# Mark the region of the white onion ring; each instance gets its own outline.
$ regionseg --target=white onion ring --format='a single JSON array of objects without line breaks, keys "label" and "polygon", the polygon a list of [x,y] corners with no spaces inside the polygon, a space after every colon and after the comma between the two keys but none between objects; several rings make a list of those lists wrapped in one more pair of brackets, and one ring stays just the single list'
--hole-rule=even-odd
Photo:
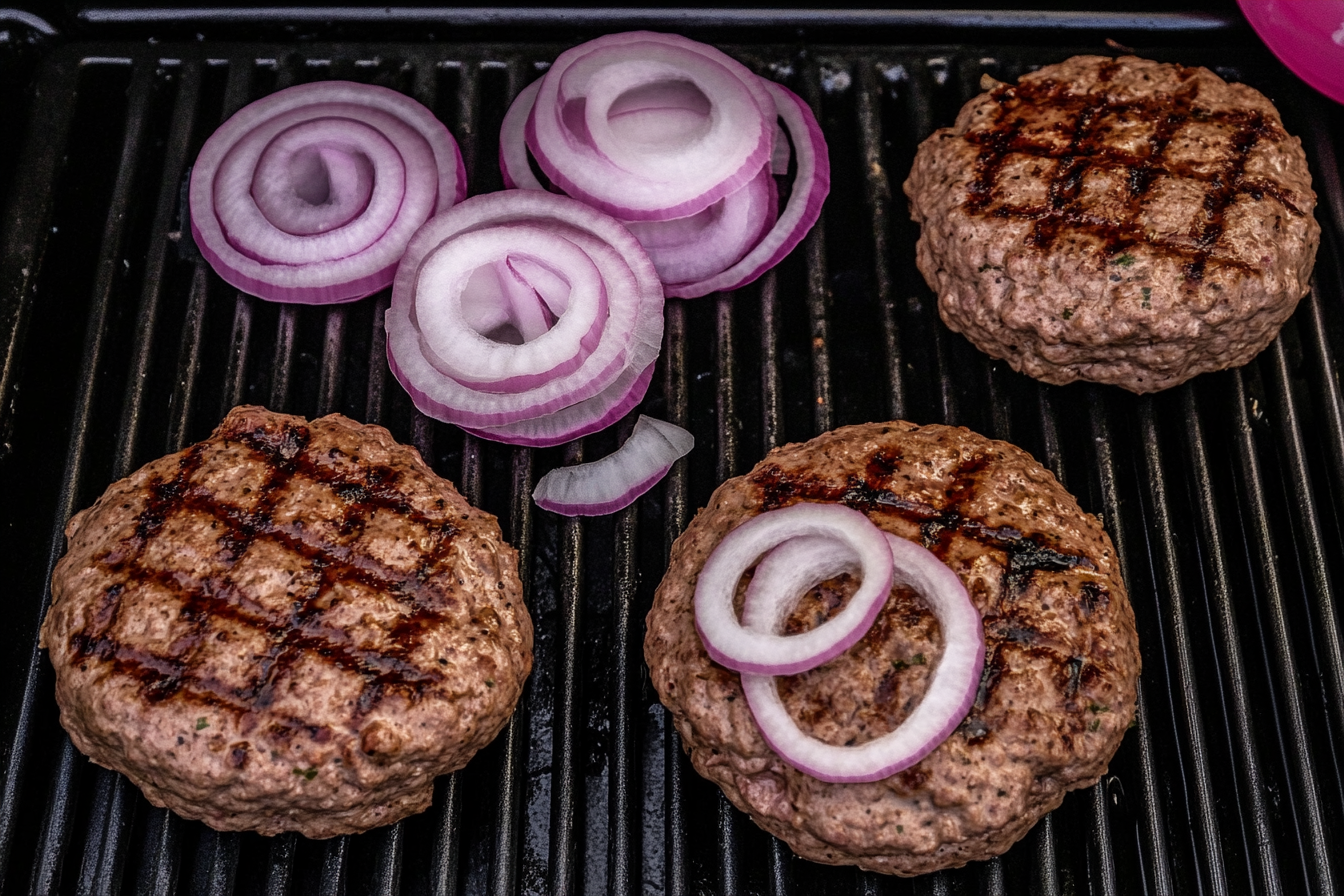
[{"label": "white onion ring", "polygon": [[591,516],[613,513],[628,506],[664,477],[674,463],[694,448],[694,437],[686,430],[667,422],[640,415],[631,435],[615,452],[597,461],[554,469],[540,478],[533,492],[534,501],[542,508],[565,516]]},{"label": "white onion ring", "polygon": [[[958,576],[930,552],[915,543],[884,533],[894,559],[894,581],[917,590],[938,617],[945,648],[926,692],[915,710],[892,732],[856,746],[836,746],[802,733],[784,705],[773,676],[743,672],[741,678],[745,696],[766,742],[784,761],[816,779],[834,783],[860,783],[880,780],[916,764],[935,749],[955,730],[973,704],[984,665],[983,621]],[[789,568],[798,558],[782,557],[770,564],[771,555],[761,562],[748,590],[743,611],[744,624],[777,632],[800,594],[793,588],[800,580]],[[819,550],[815,540],[804,549]],[[827,622],[812,631],[819,631],[832,623]],[[826,568],[818,559],[815,569]]]},{"label": "white onion ring", "polygon": [[466,193],[465,174],[456,142],[440,122],[418,102],[385,87],[330,80],[295,86],[258,100],[236,113],[207,140],[193,168],[189,190],[192,234],[202,253],[224,280],[241,289],[270,300],[319,304],[359,299],[389,285],[411,235],[430,215],[445,210]]},{"label": "white onion ring", "polygon": [[[655,271],[639,244],[618,222],[570,198],[537,191],[508,191],[471,198],[428,222],[413,238],[399,269],[386,319],[390,368],[422,412],[496,440],[546,446],[570,440],[599,422],[604,426],[619,407],[622,414],[643,397],[662,338],[662,295]],[[544,352],[530,343],[519,346],[455,336],[472,321],[493,320],[485,311],[431,310],[438,324],[450,324],[428,347],[419,317],[439,301],[453,302],[452,293],[476,276],[468,270],[446,276],[447,295],[424,295],[425,282],[436,283],[437,256],[445,253],[477,271],[487,267],[501,285],[500,303],[529,302],[535,313],[557,317],[555,327],[534,339],[535,344],[554,342],[549,369],[541,362]],[[606,312],[588,323],[594,303],[578,295],[592,270],[606,299]],[[569,248],[549,253],[536,247],[546,240],[563,242]],[[458,241],[479,245],[461,253],[453,247]],[[496,359],[472,355],[483,344]],[[524,239],[511,256],[507,240]]]},{"label": "white onion ring", "polygon": [[[694,602],[696,627],[712,660],[732,670],[769,675],[793,674],[817,667],[848,649],[868,630],[889,595],[892,579],[892,553],[881,533],[862,513],[838,504],[801,503],[756,516],[729,532],[709,556],[697,580]],[[733,603],[740,577],[768,551],[787,540],[810,536],[822,536],[845,543],[856,557],[862,577],[859,587],[844,608],[826,623],[802,634],[789,636],[746,628],[737,618]]]}]

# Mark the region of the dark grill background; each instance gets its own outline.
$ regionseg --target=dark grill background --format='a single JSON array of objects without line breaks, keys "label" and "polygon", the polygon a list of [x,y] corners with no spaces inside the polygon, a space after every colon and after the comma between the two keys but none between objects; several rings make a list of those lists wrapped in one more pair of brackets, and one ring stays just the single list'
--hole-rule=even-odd
[{"label": "dark grill background", "polygon": [[[1013,373],[946,330],[913,263],[914,228],[899,191],[919,139],[952,119],[985,70],[1004,80],[1078,52],[1107,52],[1099,34],[965,32],[951,45],[743,44],[750,33],[712,32],[729,51],[800,92],[816,108],[830,141],[834,180],[823,223],[775,273],[736,293],[667,305],[667,343],[643,410],[691,428],[698,447],[659,488],[615,517],[569,522],[533,508],[530,487],[548,468],[613,450],[615,431],[564,449],[529,451],[479,441],[417,415],[384,366],[381,321],[388,294],[333,309],[272,305],[225,286],[180,238],[183,176],[208,132],[245,102],[292,83],[328,78],[374,81],[408,92],[434,110],[461,141],[473,194],[498,189],[497,129],[508,100],[568,43],[361,44],[348,27],[341,44],[151,44],[131,39],[55,47],[37,72],[29,116],[12,113],[0,164],[7,165],[0,321],[6,354],[0,384],[0,498],[7,618],[0,631],[1,882],[4,893],[597,893],[942,894],[1333,893],[1344,870],[1344,625],[1335,584],[1344,573],[1344,402],[1337,371],[1344,344],[1339,255],[1344,219],[1340,182],[1341,110],[1306,90],[1243,35],[1121,34],[1145,56],[1208,65],[1269,92],[1311,157],[1324,233],[1314,288],[1278,340],[1254,363],[1146,399],[1096,386],[1049,387]],[[910,882],[806,863],[760,831],[691,770],[642,669],[643,619],[673,539],[722,478],[744,472],[771,447],[843,424],[890,418],[961,424],[1023,446],[1053,469],[1116,538],[1138,619],[1144,658],[1139,719],[1100,785],[1073,794],[1003,858]],[[66,518],[145,461],[207,435],[228,408],[243,401],[310,416],[336,411],[387,426],[500,520],[518,550],[537,633],[536,667],[517,715],[496,742],[459,773],[440,780],[432,809],[389,828],[324,842],[218,833],[149,806],[130,783],[80,757],[59,727],[48,660],[34,646]]]}]

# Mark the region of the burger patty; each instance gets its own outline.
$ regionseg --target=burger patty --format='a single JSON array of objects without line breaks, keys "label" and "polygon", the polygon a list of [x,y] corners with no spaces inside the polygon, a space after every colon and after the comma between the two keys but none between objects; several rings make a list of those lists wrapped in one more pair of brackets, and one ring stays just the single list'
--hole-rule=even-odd
[{"label": "burger patty", "polygon": [[153,462],[111,486],[93,506],[75,515],[67,525],[68,551],[55,568],[41,640],[54,666],[62,722],[76,746],[96,762],[128,775],[153,803],[221,830],[294,831],[316,838],[359,832],[428,808],[435,776],[461,767],[498,733],[513,710],[532,662],[532,628],[522,597],[516,553],[504,542],[494,516],[471,507],[452,485],[434,474],[414,449],[396,443],[385,429],[332,415],[311,422],[250,406],[235,408],[208,440]]},{"label": "burger patty", "polygon": [[[1134,621],[1111,542],[1097,519],[1083,511],[1052,475],[1019,448],[958,428],[894,422],[851,426],[772,451],[750,474],[724,482],[676,542],[649,616],[644,650],[654,686],[670,712],[696,770],[720,786],[731,802],[806,859],[912,876],[1001,854],[1071,790],[1098,781],[1134,717],[1140,659]],[[983,618],[987,662],[974,704],[959,728],[918,764],[879,782],[856,784],[822,782],[787,765],[767,746],[746,703],[738,674],[711,661],[695,628],[693,605],[697,576],[725,534],[759,513],[800,502],[843,502],[887,532],[925,545],[959,575]],[[776,679],[785,705],[802,731],[833,745],[858,745],[894,730],[917,706],[943,651],[938,620],[918,596],[897,586],[868,634],[846,653],[812,671]],[[856,584],[843,576],[809,592],[787,622],[787,631],[806,631],[838,612]]]},{"label": "burger patty", "polygon": [[1023,76],[1016,85],[997,84],[965,105],[952,128],[941,128],[921,144],[905,188],[913,219],[922,225],[916,258],[946,324],[982,350],[1039,379],[1058,385],[1080,379],[1113,384],[1141,394],[1171,387],[1203,372],[1243,365],[1269,344],[1307,290],[1321,230],[1312,215],[1316,200],[1300,140],[1285,133],[1278,112],[1268,99],[1248,85],[1227,83],[1211,71],[1138,59],[1079,56]]}]

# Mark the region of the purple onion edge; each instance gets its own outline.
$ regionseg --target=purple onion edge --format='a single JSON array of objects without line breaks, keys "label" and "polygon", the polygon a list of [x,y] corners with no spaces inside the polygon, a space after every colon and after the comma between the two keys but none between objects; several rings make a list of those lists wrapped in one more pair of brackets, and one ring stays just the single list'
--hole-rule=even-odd
[{"label": "purple onion edge", "polygon": [[[802,773],[827,783],[869,783],[882,780],[911,767],[924,759],[941,745],[962,724],[974,702],[984,665],[983,630],[980,637],[981,648],[974,665],[969,687],[958,704],[959,709],[950,715],[946,724],[916,749],[890,764],[874,772],[860,775],[828,775],[789,760],[757,720],[756,726],[766,744],[787,763]],[[753,709],[752,714],[755,722],[755,713]]]},{"label": "purple onion edge", "polygon": [[391,285],[400,261],[352,280],[324,286],[290,287],[279,287],[267,281],[245,275],[223,260],[221,256],[204,238],[197,224],[193,210],[191,225],[192,237],[202,255],[217,274],[228,284],[247,293],[272,302],[314,305],[329,305],[356,301],[377,293]]},{"label": "purple onion edge", "polygon": [[536,504],[543,509],[565,516],[598,516],[613,513],[626,508],[664,479],[676,461],[673,461],[657,470],[647,478],[632,486],[620,496],[612,500],[593,504],[567,504],[534,498]]}]

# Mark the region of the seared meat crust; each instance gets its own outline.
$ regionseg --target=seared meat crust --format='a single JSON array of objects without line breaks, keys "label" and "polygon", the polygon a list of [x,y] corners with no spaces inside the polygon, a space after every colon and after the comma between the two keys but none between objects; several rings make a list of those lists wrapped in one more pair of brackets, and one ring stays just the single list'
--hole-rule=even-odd
[{"label": "seared meat crust", "polygon": [[1113,384],[1141,393],[1166,389],[1200,373],[1243,365],[1269,344],[1307,290],[1321,230],[1312,215],[1316,200],[1300,139],[1286,135],[1274,104],[1248,85],[1228,84],[1211,71],[1138,59],[1079,56],[1023,76],[1017,85],[1000,84],[966,104],[953,127],[940,129],[921,144],[904,189],[921,230],[916,263],[937,297],[942,320],[982,350],[1039,379],[1058,385],[1080,379]]},{"label": "seared meat crust", "polygon": [[[1097,782],[1134,717],[1140,659],[1134,621],[1111,542],[1097,519],[1083,511],[1051,474],[1018,448],[959,428],[892,423],[851,426],[771,452],[750,474],[724,482],[677,541],[648,618],[645,653],[654,686],[670,712],[697,771],[719,785],[733,803],[807,859],[909,876],[999,855],[1063,800],[1065,792]],[[920,763],[883,781],[864,784],[825,784],[786,765],[763,741],[742,693],[739,675],[711,662],[694,627],[693,598],[698,572],[725,534],[758,513],[802,501],[842,502],[863,512],[881,529],[928,546],[961,577],[984,620],[987,661],[978,697],[964,724]],[[937,620],[920,599],[897,588],[869,633],[851,650],[818,669],[779,680],[784,702],[803,730],[831,744],[861,743],[893,730],[916,706],[943,648]],[[854,584],[842,577],[812,592],[788,621],[790,630],[807,630],[840,609]]]},{"label": "seared meat crust", "polygon": [[54,569],[51,606],[40,635],[53,663],[62,722],[77,747],[96,762],[128,775],[153,803],[221,830],[296,831],[316,839],[365,830],[428,808],[435,776],[459,768],[498,733],[516,704],[532,661],[532,628],[522,597],[516,554],[503,540],[495,517],[472,507],[411,448],[397,444],[386,430],[333,415],[310,422],[250,406],[232,410],[210,439],[147,465],[118,483],[67,524],[68,551]]}]

